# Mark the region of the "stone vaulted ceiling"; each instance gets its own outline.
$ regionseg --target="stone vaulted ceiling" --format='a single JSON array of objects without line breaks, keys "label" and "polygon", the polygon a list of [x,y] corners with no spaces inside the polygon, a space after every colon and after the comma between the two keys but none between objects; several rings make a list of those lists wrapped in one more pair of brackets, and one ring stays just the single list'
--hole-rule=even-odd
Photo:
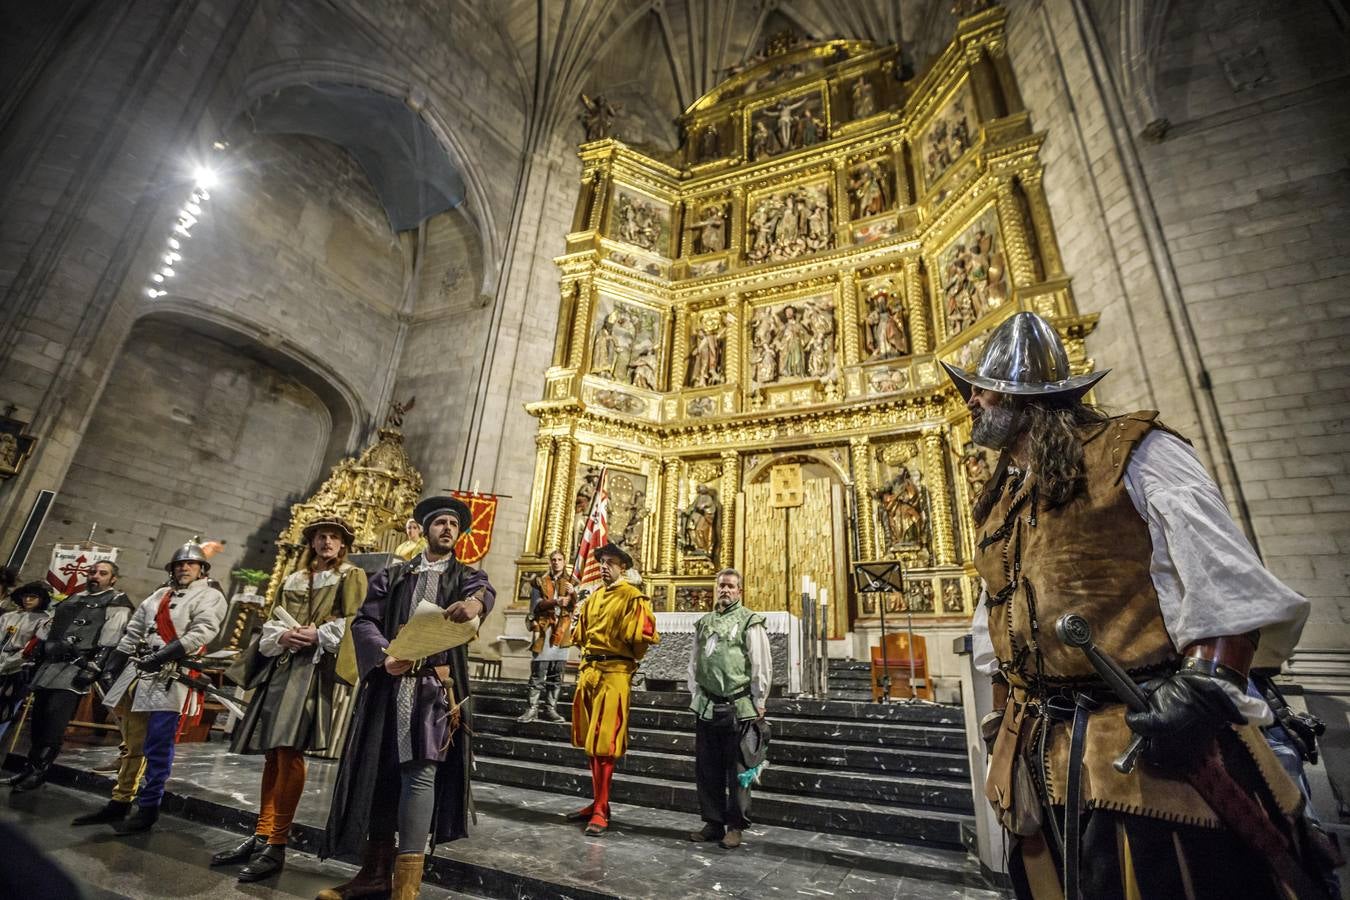
[{"label": "stone vaulted ceiling", "polygon": [[671,148],[679,141],[674,118],[727,75],[727,69],[743,63],[759,51],[767,38],[788,31],[807,41],[843,38],[901,45],[908,64],[918,71],[947,42],[954,24],[949,0],[499,0],[466,0],[517,56],[516,74],[531,113],[527,145],[538,147],[555,133],[572,142],[580,138],[577,97],[581,92],[603,94],[624,111],[615,130],[629,143]]}]

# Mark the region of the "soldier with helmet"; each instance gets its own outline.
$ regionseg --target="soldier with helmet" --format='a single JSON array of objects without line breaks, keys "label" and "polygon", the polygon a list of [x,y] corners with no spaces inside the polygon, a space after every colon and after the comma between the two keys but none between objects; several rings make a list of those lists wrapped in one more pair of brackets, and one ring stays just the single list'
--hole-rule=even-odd
[{"label": "soldier with helmet", "polygon": [[[1256,728],[1269,721],[1270,708],[1245,692],[1250,667],[1280,666],[1296,644],[1310,605],[1263,567],[1188,441],[1147,410],[1110,418],[1082,400],[1106,372],[1074,375],[1056,329],[1034,313],[1020,311],[995,329],[973,374],[943,363],[973,416],[972,440],[1001,453],[996,469],[974,504],[975,564],[985,586],[973,622],[975,664],[995,680],[1003,707],[987,723],[995,734],[985,793],[1013,840],[1008,867],[1017,897],[1181,897],[1198,890],[1206,896],[1285,897],[1304,876],[1307,835],[1296,817],[1300,796]],[[1116,661],[1148,696],[1145,707],[1130,712],[1082,651],[1056,638],[1056,620],[1069,612],[1086,619],[1098,649]],[[1149,739],[1138,766],[1115,762],[1136,734]],[[1244,805],[1271,827],[1261,834],[1256,817],[1232,814]]]},{"label": "soldier with helmet", "polygon": [[[127,596],[115,587],[118,575],[117,563],[104,559],[90,566],[84,589],[57,605],[47,624],[38,633],[39,643],[34,654],[39,663],[32,681],[34,700],[31,715],[31,743],[27,776],[15,785],[16,790],[29,790],[37,787],[45,780],[47,771],[61,749],[64,733],[83,696],[88,693],[120,639],[133,607]],[[130,805],[123,802],[123,812]]]},{"label": "soldier with helmet", "polygon": [[[34,581],[14,591],[15,609],[0,614],[0,740],[14,720],[21,716],[22,705],[29,694],[37,648],[40,644],[39,634],[50,620],[51,589],[45,582]],[[39,784],[47,766],[37,764],[41,756],[30,752],[29,761],[18,775],[6,780],[18,790],[29,790],[28,780],[33,778],[32,788]]]},{"label": "soldier with helmet", "polygon": [[305,753],[331,749],[335,739],[333,698],[337,685],[356,683],[356,656],[348,627],[368,592],[366,572],[346,560],[356,536],[351,524],[338,516],[324,515],[311,520],[302,531],[304,546],[297,569],[283,581],[273,616],[263,626],[258,645],[250,650],[244,687],[255,691],[247,713],[234,731],[231,749],[240,754],[264,754],[260,810],[254,834],[236,847],[214,854],[211,865],[246,863],[237,876],[240,882],[260,881],[282,871],[291,824],[306,782]]},{"label": "soldier with helmet", "polygon": [[171,583],[153,592],[132,614],[123,637],[108,659],[108,673],[118,673],[103,701],[122,718],[123,735],[129,751],[121,760],[118,781],[120,787],[127,775],[140,767],[140,756],[144,759],[144,773],[131,815],[113,826],[118,835],[147,831],[155,824],[172,763],[181,716],[200,712],[202,695],[172,677],[172,670],[180,660],[200,653],[219,633],[227,608],[226,598],[207,578],[211,566],[201,545],[195,540],[182,544],[165,566]]}]

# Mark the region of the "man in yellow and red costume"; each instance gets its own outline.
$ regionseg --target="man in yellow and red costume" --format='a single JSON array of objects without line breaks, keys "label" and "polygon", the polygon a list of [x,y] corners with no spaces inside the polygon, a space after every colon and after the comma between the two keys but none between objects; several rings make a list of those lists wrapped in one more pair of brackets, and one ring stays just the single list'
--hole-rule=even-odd
[{"label": "man in yellow and red costume", "polygon": [[633,565],[632,557],[619,546],[609,543],[594,552],[603,586],[581,603],[574,625],[574,644],[581,649],[581,661],[572,707],[572,743],[585,751],[590,761],[593,786],[593,803],[567,817],[574,821],[587,821],[586,834],[604,834],[610,819],[609,791],[616,759],[624,754],[627,744],[631,679],[647,649],[660,641],[650,600],[623,576]]}]

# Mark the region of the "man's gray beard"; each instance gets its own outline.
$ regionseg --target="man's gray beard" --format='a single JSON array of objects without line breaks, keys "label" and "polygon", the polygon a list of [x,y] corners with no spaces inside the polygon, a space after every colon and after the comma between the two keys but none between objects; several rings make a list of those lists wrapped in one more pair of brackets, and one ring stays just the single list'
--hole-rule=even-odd
[{"label": "man's gray beard", "polygon": [[736,602],[735,598],[729,598],[725,599],[718,597],[715,602],[715,605],[718,610],[723,610],[728,608]]},{"label": "man's gray beard", "polygon": [[1013,437],[1017,416],[1015,410],[1005,407],[999,406],[984,410],[972,429],[971,440],[977,444],[995,450],[1002,450],[1008,445]]}]

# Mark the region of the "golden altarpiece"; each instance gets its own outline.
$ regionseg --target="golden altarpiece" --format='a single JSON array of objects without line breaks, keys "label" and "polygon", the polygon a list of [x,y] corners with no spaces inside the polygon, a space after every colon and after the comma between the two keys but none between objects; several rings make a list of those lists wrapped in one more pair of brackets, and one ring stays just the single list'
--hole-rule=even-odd
[{"label": "golden altarpiece", "polygon": [[[670,158],[656,159],[609,138],[584,143],[579,198],[561,269],[560,326],[542,400],[527,407],[540,422],[526,546],[517,562],[517,598],[554,546],[573,554],[599,471],[607,469],[610,533],[634,554],[658,610],[710,609],[713,574],[724,565],[743,570],[749,607],[799,613],[802,575],[831,590],[829,626],[833,639],[877,619],[879,601],[930,626],[967,621],[974,603],[970,499],[989,477],[993,458],[969,442],[969,418],[937,361],[973,366],[991,329],[1014,311],[1029,308],[1051,319],[1067,340],[1075,371],[1090,368],[1082,343],[1097,317],[1078,313],[1062,265],[1041,182],[1041,135],[1032,132],[1006,53],[1004,10],[993,8],[960,21],[954,40],[922,77],[899,80],[896,50],[848,40],[797,46],[784,40],[695,103],[681,118],[687,140]],[[851,583],[854,563],[901,559],[906,595],[856,594]],[[784,511],[771,502],[774,481],[801,482],[802,505]]]}]

